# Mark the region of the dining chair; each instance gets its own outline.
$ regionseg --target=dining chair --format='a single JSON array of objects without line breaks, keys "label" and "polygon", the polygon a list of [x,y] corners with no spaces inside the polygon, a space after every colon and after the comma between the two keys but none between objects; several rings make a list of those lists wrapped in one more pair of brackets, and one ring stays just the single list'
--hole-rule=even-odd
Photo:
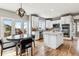
[{"label": "dining chair", "polygon": [[32,46],[32,37],[28,37],[30,38],[25,38],[20,41],[20,47],[19,45],[20,49],[20,55],[21,57],[23,52],[24,53],[27,48],[27,54],[28,52],[28,48],[31,48],[31,55],[32,57],[33,53],[32,49],[33,51]]},{"label": "dining chair", "polygon": [[6,41],[8,42],[4,42],[1,38],[0,40],[0,47],[1,45],[0,52],[2,57],[3,53],[3,49],[4,50],[14,47],[15,47],[15,44],[11,42]]},{"label": "dining chair", "polygon": [[2,57],[2,51],[3,51],[2,47],[3,49],[2,42],[0,39],[0,47],[1,45],[0,49],[1,55]]},{"label": "dining chair", "polygon": [[34,44],[34,48],[35,46],[35,35],[32,35],[32,40]]}]

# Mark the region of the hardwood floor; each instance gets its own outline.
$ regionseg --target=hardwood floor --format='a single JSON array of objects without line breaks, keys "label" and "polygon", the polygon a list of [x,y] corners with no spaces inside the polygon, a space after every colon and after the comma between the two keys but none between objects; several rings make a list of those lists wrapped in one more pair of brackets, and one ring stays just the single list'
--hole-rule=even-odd
[{"label": "hardwood floor", "polygon": [[[78,56],[79,54],[79,41],[78,43],[79,40],[70,41],[64,40],[64,44],[63,44],[59,47],[56,49],[52,49],[48,47],[44,46],[43,40],[38,40],[40,41],[36,41],[36,46],[33,50],[34,54],[33,52],[34,56]],[[15,50],[15,48],[10,48],[12,49],[5,50],[3,54],[3,56],[15,56],[16,55]],[[28,56],[32,55],[29,53],[31,53],[29,48],[29,51]],[[25,53],[22,55],[27,56],[27,53]]]},{"label": "hardwood floor", "polygon": [[[75,52],[73,47],[73,44],[72,43],[73,43],[72,41],[66,41],[65,39],[64,44],[59,47],[57,49],[51,49],[51,48],[44,46],[44,44],[43,41],[40,41],[40,43],[38,44],[38,46],[36,46],[35,55],[38,55],[38,56],[72,56],[76,54],[74,53]],[[38,47],[39,46],[39,47]],[[38,49],[38,50],[37,49]]]}]

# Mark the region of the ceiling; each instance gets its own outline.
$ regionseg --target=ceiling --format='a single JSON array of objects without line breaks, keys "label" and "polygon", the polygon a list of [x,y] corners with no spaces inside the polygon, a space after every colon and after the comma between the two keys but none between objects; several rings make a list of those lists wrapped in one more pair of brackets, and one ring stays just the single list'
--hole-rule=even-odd
[{"label": "ceiling", "polygon": [[[25,8],[25,10],[28,15],[31,14],[37,14],[42,17],[49,18],[51,18],[59,16],[66,13],[73,13],[77,12],[75,13],[79,12],[79,3],[23,3],[22,6],[24,10]],[[20,7],[20,3],[0,3],[0,8],[7,9],[5,10],[15,11]]]}]

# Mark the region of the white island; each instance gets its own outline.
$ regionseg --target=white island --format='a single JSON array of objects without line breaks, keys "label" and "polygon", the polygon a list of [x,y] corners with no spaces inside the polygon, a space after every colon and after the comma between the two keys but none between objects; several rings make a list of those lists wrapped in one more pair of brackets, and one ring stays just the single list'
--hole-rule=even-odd
[{"label": "white island", "polygon": [[58,48],[62,43],[63,45],[63,33],[61,32],[54,32],[50,31],[47,31],[43,32],[44,44],[44,45],[49,47],[53,49],[54,49]]}]

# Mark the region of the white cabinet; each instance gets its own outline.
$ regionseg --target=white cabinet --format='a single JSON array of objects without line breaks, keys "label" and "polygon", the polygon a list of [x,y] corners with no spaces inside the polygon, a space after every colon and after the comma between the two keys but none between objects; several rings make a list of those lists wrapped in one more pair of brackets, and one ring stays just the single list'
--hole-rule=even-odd
[{"label": "white cabinet", "polygon": [[57,47],[61,45],[63,42],[63,34],[61,33],[58,35],[57,35],[56,39],[59,39],[55,42],[57,42]]},{"label": "white cabinet", "polygon": [[35,40],[38,40],[40,37],[39,31],[35,31]]},{"label": "white cabinet", "polygon": [[61,20],[55,20],[51,22],[53,23],[51,24],[57,24],[61,22]]},{"label": "white cabinet", "polygon": [[32,27],[34,28],[38,28],[39,24],[38,25],[39,21],[39,17],[33,16],[32,17]]},{"label": "white cabinet", "polygon": [[63,45],[63,33],[61,32],[54,32],[46,31],[48,32],[43,32],[44,41],[44,45],[54,49],[58,48],[62,43]]},{"label": "white cabinet", "polygon": [[52,27],[52,21],[48,20],[46,20],[46,28],[47,28],[51,29]]},{"label": "white cabinet", "polygon": [[60,20],[58,20],[52,21],[52,24],[58,24],[56,23],[65,24],[70,24],[72,21],[72,16],[64,16],[63,18],[62,16]]},{"label": "white cabinet", "polygon": [[32,31],[32,35],[35,35],[35,40],[38,40],[40,37],[39,31]]},{"label": "white cabinet", "polygon": [[72,19],[72,16],[63,16],[65,17],[61,17],[61,24],[70,24]]},{"label": "white cabinet", "polygon": [[41,30],[45,30],[45,24],[46,26],[45,22],[46,20],[45,19],[40,17],[39,20],[39,28],[37,29]]},{"label": "white cabinet", "polygon": [[[71,30],[69,31],[69,35],[70,37],[65,37],[65,40],[67,38],[68,40],[71,40],[72,37],[73,35],[73,28],[75,28],[73,27],[74,26],[73,23],[75,22],[73,21],[73,17],[70,15],[68,16],[61,17],[61,26],[62,26],[62,24],[69,24],[69,30]],[[62,31],[63,29],[61,29]],[[69,38],[69,39],[68,38]]]},{"label": "white cabinet", "polygon": [[[73,17],[70,15],[69,16],[63,16],[63,17],[62,16],[60,20],[54,20],[54,21],[46,20],[46,27],[51,28],[53,27],[53,24],[60,24],[60,31],[62,31],[62,24],[69,24],[70,27],[69,27],[70,32],[69,32],[70,35],[69,35],[70,37],[67,37],[67,40],[69,38],[69,40],[71,40],[71,38],[73,36],[73,32],[75,37],[75,25],[73,25],[74,22],[73,20]],[[74,28],[74,29],[73,28]],[[73,31],[74,30],[74,31]]]}]

